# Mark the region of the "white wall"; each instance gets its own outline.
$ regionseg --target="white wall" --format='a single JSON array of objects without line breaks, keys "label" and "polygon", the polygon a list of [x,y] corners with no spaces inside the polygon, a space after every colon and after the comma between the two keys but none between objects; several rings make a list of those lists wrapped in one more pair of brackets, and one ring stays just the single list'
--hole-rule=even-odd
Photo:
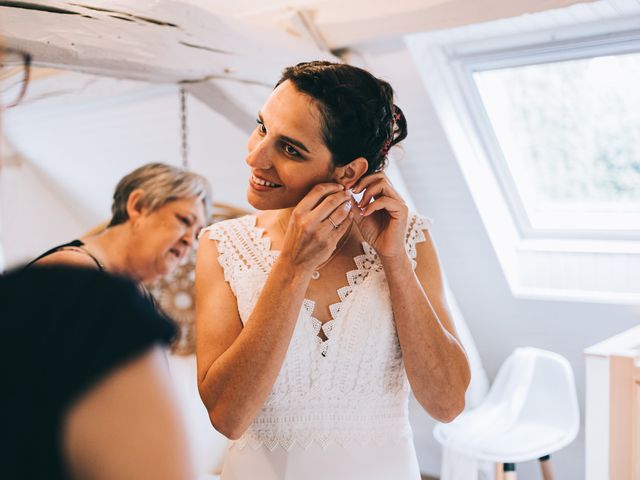
[{"label": "white wall", "polygon": [[[118,179],[143,163],[158,161],[180,166],[180,134],[178,89],[174,86],[159,86],[99,79],[77,74],[68,74],[70,78],[57,80],[61,85],[79,77],[91,80],[83,90],[50,99],[35,100],[8,112],[3,127],[14,149],[23,157],[22,166],[9,166],[2,173],[2,204],[3,246],[7,267],[31,258],[56,244],[73,239],[110,217],[111,196]],[[193,98],[188,98],[190,161],[192,169],[205,175],[212,184],[215,200],[249,208],[244,196],[249,174],[244,162],[247,136],[222,117]],[[39,89],[37,83],[32,92],[36,97]]]},{"label": "white wall", "polygon": [[[558,352],[569,360],[574,370],[583,418],[585,393],[583,349],[607,337],[636,325],[640,320],[640,308],[594,303],[524,300],[513,298],[477,210],[417,71],[407,50],[399,41],[359,47],[365,61],[374,72],[391,82],[397,93],[398,103],[408,118],[409,136],[404,143],[405,157],[399,164],[409,190],[419,210],[435,220],[431,232],[454,294],[475,340],[488,374],[493,377],[504,359],[518,346],[533,346]],[[584,479],[584,432],[583,428],[577,440],[555,456],[554,463],[558,478],[570,480]],[[540,479],[540,472],[534,462],[518,465],[519,480]],[[415,424],[416,437],[426,438],[427,434]],[[433,452],[417,452],[426,460]]]}]

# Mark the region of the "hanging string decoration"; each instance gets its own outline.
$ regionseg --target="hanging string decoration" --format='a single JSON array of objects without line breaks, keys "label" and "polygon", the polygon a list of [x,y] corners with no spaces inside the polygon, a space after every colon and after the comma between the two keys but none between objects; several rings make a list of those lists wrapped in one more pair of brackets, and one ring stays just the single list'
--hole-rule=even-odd
[{"label": "hanging string decoration", "polygon": [[189,149],[188,140],[187,101],[187,97],[185,89],[182,86],[179,91],[180,105],[180,123],[181,145],[181,151],[182,167],[185,169],[189,169]]}]

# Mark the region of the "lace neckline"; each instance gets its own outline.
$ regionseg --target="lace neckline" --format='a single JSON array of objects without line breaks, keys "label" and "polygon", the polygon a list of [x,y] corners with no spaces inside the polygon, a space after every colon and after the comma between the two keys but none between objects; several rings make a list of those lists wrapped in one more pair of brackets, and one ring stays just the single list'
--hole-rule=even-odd
[{"label": "lace neckline", "polygon": [[[352,258],[356,268],[345,272],[347,284],[337,289],[338,301],[328,306],[331,319],[323,323],[315,317],[316,302],[305,297],[302,305],[304,311],[311,321],[317,344],[321,347],[321,355],[326,356],[328,345],[340,312],[346,300],[354,291],[369,275],[370,271],[382,272],[382,266],[374,249],[365,241],[361,241],[363,253]],[[272,249],[271,238],[265,234],[265,228],[257,226],[257,215],[248,215],[244,217],[248,228],[252,232],[255,243],[261,247],[261,251],[270,270],[281,251]],[[321,330],[327,339],[323,341],[319,335]]]}]

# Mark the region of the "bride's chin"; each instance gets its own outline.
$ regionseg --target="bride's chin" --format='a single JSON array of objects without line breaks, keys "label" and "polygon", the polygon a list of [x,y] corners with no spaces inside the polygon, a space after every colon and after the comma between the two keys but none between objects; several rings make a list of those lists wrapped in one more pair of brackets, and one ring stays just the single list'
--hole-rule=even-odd
[{"label": "bride's chin", "polygon": [[281,202],[275,202],[266,200],[255,195],[248,191],[247,198],[248,203],[255,209],[262,211],[271,210],[276,209],[281,207],[276,206]]},{"label": "bride's chin", "polygon": [[252,191],[250,187],[247,193],[247,200],[250,205],[257,210],[263,211],[272,210],[277,210],[289,208],[296,206],[298,202],[292,203],[293,202],[288,202],[282,199],[268,199],[256,194]]}]

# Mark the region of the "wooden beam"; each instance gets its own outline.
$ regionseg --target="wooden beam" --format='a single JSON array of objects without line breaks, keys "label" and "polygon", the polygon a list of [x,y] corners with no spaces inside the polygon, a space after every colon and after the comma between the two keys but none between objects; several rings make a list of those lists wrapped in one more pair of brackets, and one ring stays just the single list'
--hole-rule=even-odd
[{"label": "wooden beam", "polygon": [[255,127],[255,120],[256,112],[250,112],[235,101],[235,96],[227,94],[221,87],[212,81],[187,84],[184,85],[185,90],[199,100],[224,117],[231,123],[245,133],[250,134]]},{"label": "wooden beam", "polygon": [[322,51],[312,39],[264,25],[259,25],[237,18],[224,17],[180,0],[139,0],[127,3],[86,0],[81,4],[65,1],[33,0],[29,2],[11,1],[0,1],[0,17],[2,21],[2,34],[7,45],[28,51],[34,58],[34,65],[59,68],[107,76],[163,83],[194,82],[217,78],[222,78],[262,84],[271,86],[278,78],[283,67],[303,61],[317,58],[336,59],[329,54]]}]

